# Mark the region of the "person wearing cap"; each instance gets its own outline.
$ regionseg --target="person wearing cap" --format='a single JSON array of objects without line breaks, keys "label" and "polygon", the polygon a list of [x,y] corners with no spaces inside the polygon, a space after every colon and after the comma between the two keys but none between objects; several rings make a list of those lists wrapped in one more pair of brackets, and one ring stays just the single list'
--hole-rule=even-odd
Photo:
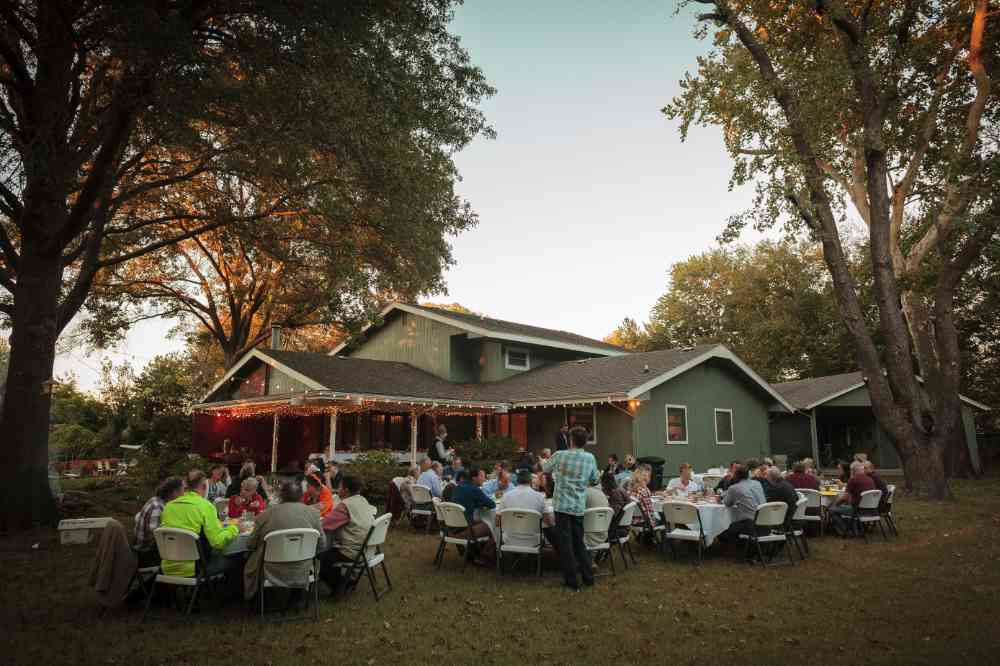
[{"label": "person wearing cap", "polygon": [[[551,545],[557,542],[554,530],[554,515],[547,507],[544,494],[535,490],[531,487],[532,473],[529,469],[520,469],[517,473],[517,485],[503,496],[503,510],[514,509],[537,511],[542,517],[543,533]],[[505,537],[504,544],[530,547],[536,545],[528,538],[513,534]]]}]

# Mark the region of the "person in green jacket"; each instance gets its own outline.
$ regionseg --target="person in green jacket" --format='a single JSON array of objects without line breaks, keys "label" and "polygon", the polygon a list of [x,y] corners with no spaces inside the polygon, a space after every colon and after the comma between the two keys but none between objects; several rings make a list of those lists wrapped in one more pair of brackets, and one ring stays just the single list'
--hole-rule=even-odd
[{"label": "person in green jacket", "polygon": [[[220,551],[238,536],[238,528],[235,524],[224,528],[219,520],[217,510],[205,497],[208,487],[208,481],[204,472],[196,469],[190,471],[187,478],[187,492],[166,504],[162,514],[160,526],[185,529],[204,537],[213,550],[207,556],[206,569],[209,574],[219,573],[225,570],[226,562]],[[163,559],[161,563],[162,570],[165,575],[193,577],[195,573],[195,564],[189,561],[175,561]]]}]

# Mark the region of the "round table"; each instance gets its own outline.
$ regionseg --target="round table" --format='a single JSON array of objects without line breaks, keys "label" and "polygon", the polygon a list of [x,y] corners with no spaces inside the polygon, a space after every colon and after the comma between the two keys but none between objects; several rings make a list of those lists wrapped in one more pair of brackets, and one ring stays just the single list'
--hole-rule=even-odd
[{"label": "round table", "polygon": [[[496,501],[496,508],[488,510],[479,510],[477,513],[479,519],[488,525],[495,541],[497,540],[496,516],[497,512],[504,510],[503,502],[502,498]],[[546,498],[545,503],[545,515],[554,515],[553,502],[551,498]]]},{"label": "round table", "polygon": [[[732,509],[720,503],[695,502],[705,536],[707,546],[711,545],[732,523],[734,514]],[[653,500],[654,511],[661,515],[663,503],[670,500],[654,495]],[[689,529],[697,530],[699,525],[687,525]]]}]

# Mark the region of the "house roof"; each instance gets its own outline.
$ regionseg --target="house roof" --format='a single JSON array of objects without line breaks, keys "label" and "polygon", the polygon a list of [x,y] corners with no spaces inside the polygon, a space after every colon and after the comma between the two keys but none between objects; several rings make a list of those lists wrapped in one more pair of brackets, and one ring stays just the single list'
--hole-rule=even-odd
[{"label": "house roof", "polygon": [[[506,321],[483,316],[411,304],[392,303],[380,312],[379,318],[383,319],[395,311],[406,312],[451,325],[476,335],[526,344],[546,346],[604,356],[626,354],[625,350],[615,345],[569,332]],[[350,341],[344,341],[332,350],[329,354],[334,355],[346,348]],[[367,331],[374,325],[368,325],[362,331]]]},{"label": "house roof", "polygon": [[331,356],[323,353],[269,350],[260,350],[262,355],[274,360],[278,364],[308,378],[325,389],[368,395],[380,395],[419,398],[423,399],[478,400],[474,386],[450,382],[403,362],[399,362]]},{"label": "house roof", "polygon": [[[861,371],[799,380],[774,384],[774,388],[784,396],[786,400],[797,409],[806,410],[816,407],[855,390],[866,386],[866,381]],[[991,410],[988,406],[960,394],[960,399],[967,404],[985,411]]]},{"label": "house roof", "polygon": [[712,349],[716,345],[704,345],[699,347],[630,354],[619,356],[567,361],[547,365],[500,381],[477,386],[484,394],[496,399],[517,403],[528,403],[625,395],[653,379],[681,367]]},{"label": "house roof", "polygon": [[585,359],[551,364],[496,382],[477,384],[461,384],[450,382],[405,363],[334,356],[319,353],[254,349],[235,366],[209,393],[206,399],[251,358],[258,358],[298,380],[311,390],[327,390],[346,394],[384,396],[404,399],[453,401],[520,406],[594,401],[635,399],[656,386],[710,359],[729,361],[786,409],[794,410],[782,397],[726,348],[720,345],[705,345],[697,347]]}]

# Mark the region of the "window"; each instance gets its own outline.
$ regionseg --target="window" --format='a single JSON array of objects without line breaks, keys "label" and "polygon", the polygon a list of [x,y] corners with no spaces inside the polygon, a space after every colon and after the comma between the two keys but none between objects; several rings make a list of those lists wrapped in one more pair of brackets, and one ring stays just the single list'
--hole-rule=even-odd
[{"label": "window", "polygon": [[687,410],[686,406],[672,405],[666,405],[666,444],[686,444],[688,439],[687,428]]},{"label": "window", "polygon": [[588,435],[587,445],[596,445],[597,441],[596,418],[596,405],[588,408],[568,408],[567,411],[566,421],[571,428],[578,426],[582,427],[587,431]]},{"label": "window", "polygon": [[526,370],[530,369],[530,355],[527,349],[512,347],[506,347],[505,352],[505,368],[513,370]]},{"label": "window", "polygon": [[731,409],[717,409],[715,411],[715,423],[716,443],[719,445],[734,445],[733,419],[733,413]]}]

